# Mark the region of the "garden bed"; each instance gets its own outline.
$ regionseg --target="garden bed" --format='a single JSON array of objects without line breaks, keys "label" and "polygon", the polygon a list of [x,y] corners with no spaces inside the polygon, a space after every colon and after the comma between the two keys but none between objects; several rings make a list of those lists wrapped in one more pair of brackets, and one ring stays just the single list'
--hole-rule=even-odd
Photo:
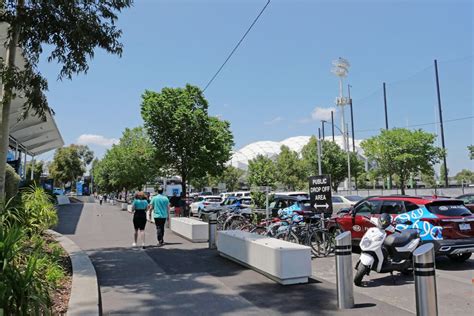
[{"label": "garden bed", "polygon": [[51,295],[52,304],[52,311],[54,315],[62,315],[67,313],[69,300],[70,299],[72,284],[72,266],[70,258],[67,253],[54,238],[53,236],[49,235],[45,235],[46,244],[45,245],[45,251],[49,253],[53,253],[53,249],[51,249],[50,245],[55,245],[61,247],[62,251],[57,261],[63,270],[64,276],[58,281],[57,286],[55,290]]}]

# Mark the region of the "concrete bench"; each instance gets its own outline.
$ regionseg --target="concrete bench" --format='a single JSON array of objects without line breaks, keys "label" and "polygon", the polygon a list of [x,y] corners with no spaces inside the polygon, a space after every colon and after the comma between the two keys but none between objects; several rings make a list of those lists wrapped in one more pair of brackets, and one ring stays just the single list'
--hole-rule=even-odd
[{"label": "concrete bench", "polygon": [[208,224],[199,220],[190,218],[182,217],[170,217],[170,230],[177,234],[192,242],[208,242]]},{"label": "concrete bench", "polygon": [[220,255],[259,272],[283,285],[307,283],[312,272],[311,267],[311,251],[309,247],[280,240],[273,238],[236,230],[229,231],[218,231],[217,246]]}]

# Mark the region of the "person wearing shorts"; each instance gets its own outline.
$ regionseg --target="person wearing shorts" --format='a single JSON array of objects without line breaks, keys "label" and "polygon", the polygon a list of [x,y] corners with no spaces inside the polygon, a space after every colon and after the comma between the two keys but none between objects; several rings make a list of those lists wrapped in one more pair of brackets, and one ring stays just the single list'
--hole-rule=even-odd
[{"label": "person wearing shorts", "polygon": [[145,247],[145,228],[147,220],[146,213],[148,206],[147,198],[143,191],[136,193],[134,201],[132,203],[132,209],[131,213],[133,213],[134,238],[134,242],[132,244],[133,248],[137,245],[137,241],[140,234],[141,235],[142,247]]}]

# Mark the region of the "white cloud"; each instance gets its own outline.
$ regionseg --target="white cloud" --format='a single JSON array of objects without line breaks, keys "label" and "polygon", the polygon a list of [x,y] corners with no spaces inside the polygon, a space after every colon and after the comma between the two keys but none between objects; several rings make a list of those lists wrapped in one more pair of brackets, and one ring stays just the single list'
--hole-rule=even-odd
[{"label": "white cloud", "polygon": [[86,145],[96,145],[104,147],[109,147],[119,142],[119,140],[114,138],[107,138],[101,135],[88,134],[84,134],[79,136],[77,140],[77,144]]},{"label": "white cloud", "polygon": [[283,119],[283,118],[279,116],[269,121],[265,121],[264,124],[265,125],[274,125],[284,120]]},{"label": "white cloud", "polygon": [[336,110],[334,107],[324,108],[320,107],[316,107],[311,114],[311,118],[314,120],[330,120],[331,118],[331,111],[336,112]]}]

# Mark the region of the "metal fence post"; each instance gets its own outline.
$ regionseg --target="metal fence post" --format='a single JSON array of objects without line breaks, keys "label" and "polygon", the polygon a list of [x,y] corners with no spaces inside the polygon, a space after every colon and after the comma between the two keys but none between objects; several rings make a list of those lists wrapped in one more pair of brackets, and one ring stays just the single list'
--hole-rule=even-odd
[{"label": "metal fence post", "polygon": [[351,309],[354,305],[353,285],[352,260],[352,256],[351,247],[352,249],[351,233],[347,231],[336,236],[336,244],[335,248],[337,281],[337,291],[338,309]]},{"label": "metal fence post", "polygon": [[437,294],[435,272],[435,257],[434,248],[432,243],[427,243],[416,249],[413,254],[414,260],[414,272],[415,286],[416,304],[417,316],[434,316],[438,315],[437,300]]},{"label": "metal fence post", "polygon": [[208,227],[209,245],[209,249],[215,249],[216,247],[217,224],[217,214],[213,213],[212,213],[208,215]]}]

